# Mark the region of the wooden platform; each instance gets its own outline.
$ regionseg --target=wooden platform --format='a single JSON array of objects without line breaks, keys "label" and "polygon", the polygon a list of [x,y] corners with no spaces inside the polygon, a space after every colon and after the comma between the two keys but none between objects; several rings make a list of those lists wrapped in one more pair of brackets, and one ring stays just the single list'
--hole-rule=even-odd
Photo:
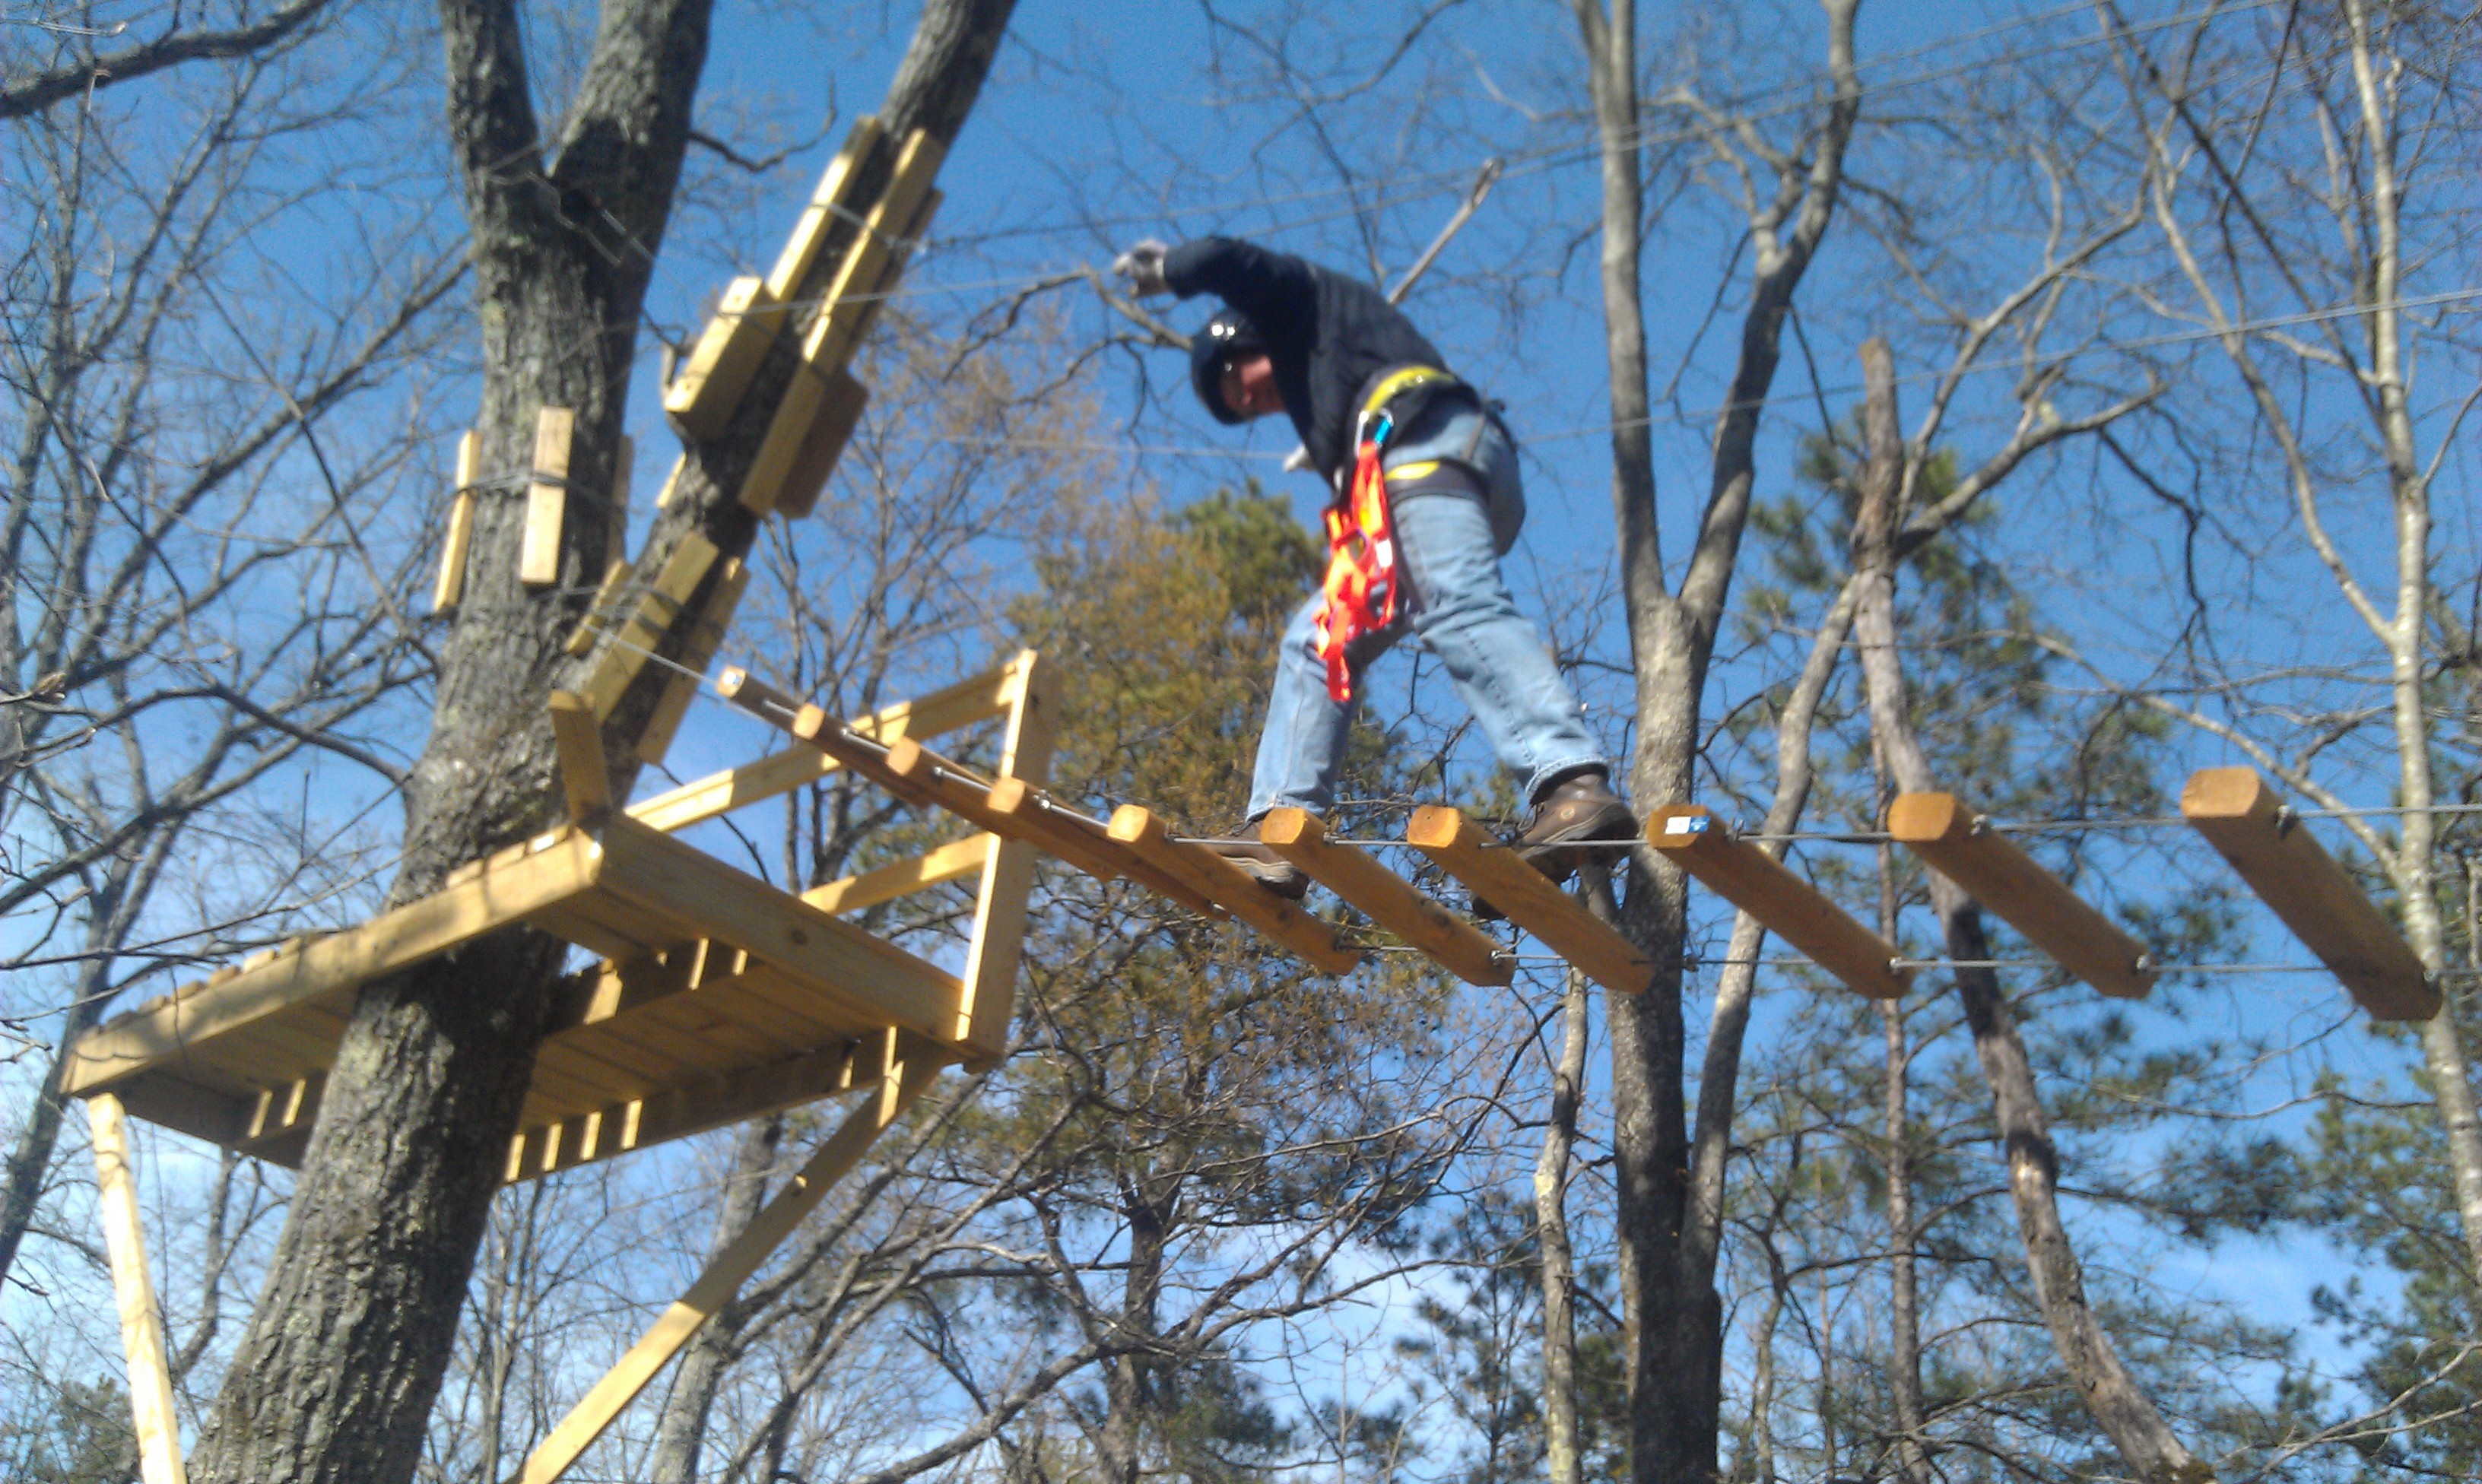
[{"label": "wooden platform", "polygon": [[[441,891],[345,932],[290,942],[113,1019],[79,1040],[64,1066],[64,1091],[79,1097],[112,1092],[133,1115],[284,1165],[299,1163],[356,991],[374,979],[449,953],[486,934],[522,924],[583,948],[603,961],[562,986],[504,1175],[514,1182],[871,1085],[887,1031],[905,1032],[946,1062],[985,1059],[1003,1036],[1032,864],[1028,849],[981,832],[796,897],[717,860],[667,832],[808,783],[836,765],[802,748],[698,780],[621,812],[598,795],[599,764],[580,759],[564,773],[576,821],[452,873]],[[1042,775],[1053,732],[1039,657],[1028,651],[990,674],[846,724],[857,733],[900,740],[1006,717],[1001,767]],[[836,917],[979,872],[985,878],[962,976],[934,965]],[[565,747],[594,746],[591,709],[559,697],[554,717]]]}]

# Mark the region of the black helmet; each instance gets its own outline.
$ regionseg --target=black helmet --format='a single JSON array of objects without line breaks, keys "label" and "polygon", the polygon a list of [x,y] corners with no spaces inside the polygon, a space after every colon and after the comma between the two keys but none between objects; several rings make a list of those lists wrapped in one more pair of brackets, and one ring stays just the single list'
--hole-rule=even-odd
[{"label": "black helmet", "polygon": [[1265,345],[1246,314],[1228,307],[1215,314],[1191,341],[1190,367],[1194,391],[1210,413],[1221,423],[1234,426],[1247,420],[1227,405],[1222,395],[1221,380],[1226,364],[1235,355],[1265,351]]}]

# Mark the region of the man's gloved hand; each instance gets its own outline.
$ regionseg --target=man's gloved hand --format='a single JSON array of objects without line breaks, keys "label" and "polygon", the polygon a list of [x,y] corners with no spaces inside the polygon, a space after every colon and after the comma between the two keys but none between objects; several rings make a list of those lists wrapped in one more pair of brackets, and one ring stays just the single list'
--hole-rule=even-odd
[{"label": "man's gloved hand", "polygon": [[1161,296],[1172,292],[1164,274],[1164,265],[1169,248],[1165,243],[1154,239],[1147,239],[1138,243],[1113,262],[1113,273],[1128,280],[1133,292],[1140,297]]}]

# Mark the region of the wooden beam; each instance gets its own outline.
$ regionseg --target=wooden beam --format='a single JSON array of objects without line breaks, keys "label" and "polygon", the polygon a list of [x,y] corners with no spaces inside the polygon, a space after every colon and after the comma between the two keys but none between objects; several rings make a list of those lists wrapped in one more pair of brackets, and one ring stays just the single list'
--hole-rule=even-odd
[{"label": "wooden beam", "polygon": [[2423,1022],[2441,1013],[2442,994],[2389,918],[2285,807],[2280,795],[2251,768],[2204,768],[2191,775],[2180,797],[2182,814],[2290,930],[2338,979],[2372,1019],[2394,1022]]},{"label": "wooden beam", "polygon": [[924,855],[891,863],[801,893],[802,900],[832,914],[856,912],[984,871],[999,837],[983,833],[939,846]]},{"label": "wooden beam", "polygon": [[1139,856],[1182,884],[1225,907],[1229,913],[1327,974],[1344,974],[1360,962],[1360,951],[1338,943],[1333,926],[1261,886],[1233,864],[1205,846],[1173,842],[1161,818],[1139,806],[1124,805],[1116,810],[1110,824],[1111,838],[1131,847]]},{"label": "wooden beam", "polygon": [[602,744],[599,723],[589,701],[571,692],[557,690],[550,694],[548,704],[569,820],[583,824],[608,812],[612,805],[608,765]]},{"label": "wooden beam", "polygon": [[196,1044],[268,1021],[305,1002],[343,993],[385,973],[448,950],[593,887],[605,853],[594,837],[566,826],[544,838],[543,847],[497,861],[459,884],[383,914],[361,926],[310,941],[301,950],[204,989],[149,1004],[91,1030],[74,1044],[63,1068],[63,1092],[84,1096],[165,1062],[182,1059]]},{"label": "wooden beam", "polygon": [[1467,983],[1482,986],[1504,986],[1514,979],[1514,955],[1468,921],[1438,904],[1359,847],[1328,841],[1324,821],[1299,808],[1281,807],[1270,812],[1260,822],[1259,838],[1273,850],[1369,917],[1376,925],[1400,937]]},{"label": "wooden beam", "polygon": [[942,1068],[940,1054],[916,1040],[898,1041],[889,1033],[878,1091],[850,1116],[732,1243],[711,1260],[691,1289],[649,1327],[643,1337],[529,1456],[515,1484],[551,1484],[589,1447],[711,1315],[729,1300],[838,1181],[858,1164],[872,1143],[925,1091]]},{"label": "wooden beam", "polygon": [[539,412],[518,573],[522,584],[541,586],[560,581],[562,534],[571,459],[574,426],[573,409],[545,405]]},{"label": "wooden beam", "polygon": [[1909,986],[1911,974],[1890,967],[1900,952],[1756,845],[1735,839],[1702,806],[1676,803],[1653,810],[1645,826],[1648,841],[1667,858],[1858,992],[1881,1001],[1901,998]]},{"label": "wooden beam", "polygon": [[788,519],[805,518],[812,511],[866,406],[870,392],[847,368],[839,367],[829,377],[821,404],[776,496],[775,508]]},{"label": "wooden beam", "polygon": [[[962,981],[957,1039],[973,1049],[976,1067],[994,1063],[1006,1048],[1037,861],[1034,845],[992,835],[986,850]],[[1029,649],[1015,659],[1023,678],[1001,740],[998,775],[1022,786],[1039,784],[1048,777],[1061,722],[1056,670]]]},{"label": "wooden beam", "polygon": [[659,646],[721,554],[718,548],[700,533],[690,531],[666,560],[651,589],[639,595],[627,619],[606,647],[581,692],[592,702],[597,720],[608,719],[653,650]]},{"label": "wooden beam", "polygon": [[945,145],[925,130],[916,130],[905,141],[888,186],[870,211],[867,227],[858,235],[829,292],[825,311],[813,322],[804,346],[804,362],[824,374],[844,366],[878,309],[881,296],[896,281],[913,235],[926,226],[933,204],[933,183],[944,157]]},{"label": "wooden beam", "polygon": [[923,217],[945,147],[925,130],[915,130],[903,146],[888,186],[872,208],[827,294],[825,307],[804,339],[803,363],[812,374],[794,378],[775,413],[739,493],[740,504],[754,513],[764,514],[775,508],[818,418],[832,378],[843,368],[879,307],[883,292],[893,284],[904,258],[891,247]]},{"label": "wooden beam", "polygon": [[2157,979],[2142,946],[2004,836],[1984,828],[1979,819],[1951,794],[1901,794],[1888,808],[1888,833],[2072,973],[2106,996],[2144,999]]},{"label": "wooden beam", "polygon": [[434,597],[434,612],[441,612],[454,608],[462,598],[468,560],[476,494],[473,486],[479,471],[479,432],[470,429],[459,436],[455,463],[455,484]]},{"label": "wooden beam", "polygon": [[784,305],[758,275],[742,275],[731,279],[692,351],[664,390],[665,413],[685,441],[702,441],[719,435],[728,424],[786,316]]},{"label": "wooden beam", "polygon": [[825,170],[807,207],[799,218],[766,282],[770,293],[779,299],[790,299],[798,291],[838,221],[852,210],[860,165],[882,137],[883,129],[876,117],[864,116],[857,120],[845,143]]},{"label": "wooden beam", "polygon": [[104,1227],[126,1362],[143,1484],[187,1484],[161,1317],[149,1273],[125,1119],[120,1100],[106,1092],[90,1098],[87,1103],[97,1172],[99,1216]]},{"label": "wooden beam", "polygon": [[1614,992],[1640,994],[1652,982],[1653,967],[1623,935],[1597,920],[1510,848],[1499,846],[1458,809],[1430,804],[1416,810],[1408,824],[1406,840],[1461,883],[1597,983]]},{"label": "wooden beam", "polygon": [[626,560],[617,558],[608,563],[594,599],[565,643],[565,653],[580,659],[591,652],[596,639],[610,627],[617,627],[623,618],[618,609],[619,598],[633,568]]},{"label": "wooden beam", "polygon": [[[801,787],[844,767],[838,759],[810,745],[800,745],[700,778],[630,807],[631,817],[669,832]],[[887,742],[906,736],[932,738],[1007,712],[1023,685],[1021,659],[1000,668],[946,688],[919,699],[901,702],[845,723],[850,730]]]},{"label": "wooden beam", "polygon": [[719,649],[749,582],[749,570],[739,558],[726,560],[705,603],[685,639],[677,663],[692,673],[673,672],[634,751],[645,765],[660,765],[702,684],[703,672]]}]

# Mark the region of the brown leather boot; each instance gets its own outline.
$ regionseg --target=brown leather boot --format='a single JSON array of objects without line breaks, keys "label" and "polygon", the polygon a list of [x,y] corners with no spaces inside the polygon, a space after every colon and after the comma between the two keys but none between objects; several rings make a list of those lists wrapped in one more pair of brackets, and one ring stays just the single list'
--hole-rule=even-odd
[{"label": "brown leather boot", "polygon": [[[1597,768],[1571,773],[1556,781],[1537,798],[1526,827],[1515,843],[1522,859],[1555,881],[1566,881],[1581,856],[1620,853],[1638,833],[1638,822],[1624,801],[1610,788],[1608,770]],[[1582,846],[1578,842],[1600,843]]]},{"label": "brown leather boot", "polygon": [[1301,869],[1278,855],[1271,847],[1254,843],[1259,839],[1259,820],[1251,820],[1232,832],[1235,843],[1215,845],[1208,847],[1237,867],[1261,887],[1281,898],[1298,902],[1305,898],[1310,879]]}]

